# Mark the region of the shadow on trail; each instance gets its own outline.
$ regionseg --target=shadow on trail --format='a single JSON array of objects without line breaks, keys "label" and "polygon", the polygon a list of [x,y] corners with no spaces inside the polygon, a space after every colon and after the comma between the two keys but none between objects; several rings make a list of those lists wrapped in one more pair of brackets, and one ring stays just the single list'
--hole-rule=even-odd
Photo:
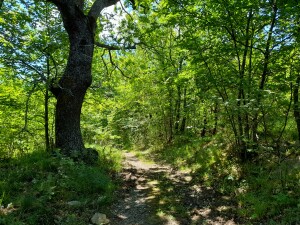
[{"label": "shadow on trail", "polygon": [[215,224],[223,224],[230,225],[237,224],[238,218],[235,218],[235,207],[233,202],[228,197],[220,195],[210,188],[204,187],[200,185],[192,184],[191,178],[189,174],[177,172],[166,166],[152,165],[145,165],[134,157],[130,156],[129,160],[129,164],[122,173],[122,177],[124,181],[122,190],[118,202],[112,208],[111,225],[180,225]]}]

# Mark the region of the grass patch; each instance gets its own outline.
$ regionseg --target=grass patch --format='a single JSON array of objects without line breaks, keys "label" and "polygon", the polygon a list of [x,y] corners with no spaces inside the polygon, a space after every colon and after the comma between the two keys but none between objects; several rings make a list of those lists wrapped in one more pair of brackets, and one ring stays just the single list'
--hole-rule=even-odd
[{"label": "grass patch", "polygon": [[[93,166],[86,165],[82,163],[75,162],[70,159],[58,156],[53,157],[44,152],[34,152],[18,158],[14,158],[0,163],[0,204],[2,207],[0,210],[0,224],[6,225],[18,225],[24,224],[28,225],[43,224],[47,225],[58,224],[87,224],[93,213],[103,210],[111,202],[115,186],[112,182],[108,174],[113,172],[118,169],[120,162],[111,155],[109,157],[103,152],[99,152],[100,156],[99,165]],[[75,206],[69,203],[76,200]]]},{"label": "grass patch", "polygon": [[240,207],[239,212],[240,214],[249,218],[253,221],[259,221],[264,220],[269,222],[266,224],[297,224],[300,220],[300,196],[299,189],[300,185],[299,181],[300,175],[299,165],[295,164],[294,160],[286,160],[275,164],[273,160],[265,161],[263,165],[246,164],[243,169],[245,174],[244,177],[244,183],[247,184],[244,189],[244,190],[237,194],[236,198],[238,199]]}]

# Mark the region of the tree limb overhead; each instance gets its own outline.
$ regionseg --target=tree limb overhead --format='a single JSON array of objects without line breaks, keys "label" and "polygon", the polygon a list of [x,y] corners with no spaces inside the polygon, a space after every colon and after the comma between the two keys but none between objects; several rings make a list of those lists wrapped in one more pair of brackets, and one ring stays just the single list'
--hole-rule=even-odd
[{"label": "tree limb overhead", "polygon": [[125,50],[136,49],[136,46],[135,45],[131,46],[124,46],[108,45],[103,43],[95,42],[94,44],[99,47],[109,50]]},{"label": "tree limb overhead", "polygon": [[121,0],[96,0],[93,4],[88,14],[88,16],[95,18],[95,19],[98,18],[102,10],[105,8],[115,4]]}]

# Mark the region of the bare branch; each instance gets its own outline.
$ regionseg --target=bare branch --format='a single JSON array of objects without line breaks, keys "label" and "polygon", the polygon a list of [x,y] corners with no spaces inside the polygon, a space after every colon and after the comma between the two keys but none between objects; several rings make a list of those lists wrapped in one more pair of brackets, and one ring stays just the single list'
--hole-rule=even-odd
[{"label": "bare branch", "polygon": [[21,131],[21,132],[26,131],[28,131],[27,126],[28,128],[28,119],[29,105],[30,99],[36,88],[37,84],[37,82],[35,82],[32,88],[28,93],[28,94],[25,106],[24,124],[24,126]]},{"label": "bare branch", "polygon": [[108,71],[109,71],[106,63],[104,57],[104,55],[106,51],[106,49],[104,49],[102,55],[101,53],[101,58],[106,70],[106,71],[108,75]]},{"label": "bare branch", "polygon": [[88,14],[88,16],[92,17],[96,19],[98,18],[100,14],[103,9],[113,5],[120,1],[121,0],[96,0],[93,4]]},{"label": "bare branch", "polygon": [[108,45],[103,43],[95,42],[94,44],[99,47],[102,48],[109,50],[131,50],[136,49],[136,46],[135,45],[131,46],[124,46]]},{"label": "bare branch", "polygon": [[[133,18],[130,13],[129,14],[120,0],[120,4],[122,9],[131,19],[133,22]],[[132,3],[132,4],[134,8],[134,3]]]},{"label": "bare branch", "polygon": [[39,69],[40,68],[37,68],[33,66],[25,61],[21,59],[18,59],[16,60],[23,64],[30,69],[34,71],[40,76],[41,80],[45,82],[46,80],[45,76],[44,75]]},{"label": "bare branch", "polygon": [[117,64],[115,64],[112,58],[111,52],[109,49],[109,56],[111,64],[118,70],[119,70],[121,74],[125,77],[129,79],[131,79],[131,77],[126,76],[124,73]]}]

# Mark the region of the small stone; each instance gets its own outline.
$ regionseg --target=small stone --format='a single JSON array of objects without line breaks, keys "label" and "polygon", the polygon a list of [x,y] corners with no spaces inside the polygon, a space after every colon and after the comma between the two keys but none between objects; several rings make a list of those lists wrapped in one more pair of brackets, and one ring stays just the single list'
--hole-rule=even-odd
[{"label": "small stone", "polygon": [[190,176],[185,176],[184,179],[186,182],[190,182],[192,179],[192,177]]},{"label": "small stone", "polygon": [[75,207],[77,207],[81,205],[81,202],[77,201],[70,201],[66,203],[68,204],[67,205]]},{"label": "small stone", "polygon": [[133,176],[130,177],[130,180],[134,181],[137,180],[137,177],[133,175]]},{"label": "small stone", "polygon": [[122,214],[118,215],[117,216],[117,217],[123,220],[128,219],[126,218],[129,218],[124,215],[120,215]]},{"label": "small stone", "polygon": [[125,175],[125,179],[126,181],[130,179],[131,175],[131,173],[129,173]]},{"label": "small stone", "polygon": [[101,225],[108,224],[110,221],[107,219],[105,214],[97,213],[95,213],[91,219],[91,222],[96,225]]},{"label": "small stone", "polygon": [[7,206],[7,210],[13,209],[14,207],[12,203],[9,203]]}]

